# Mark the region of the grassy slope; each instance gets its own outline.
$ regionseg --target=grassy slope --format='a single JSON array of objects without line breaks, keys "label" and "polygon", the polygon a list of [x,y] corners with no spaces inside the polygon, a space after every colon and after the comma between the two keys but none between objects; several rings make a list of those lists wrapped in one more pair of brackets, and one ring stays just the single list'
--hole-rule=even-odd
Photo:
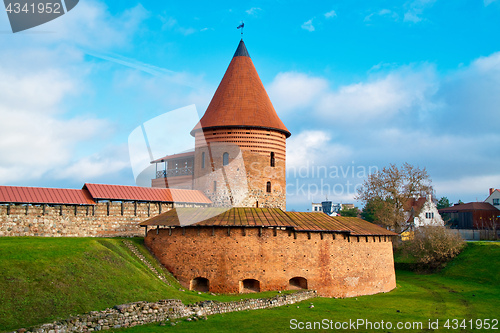
[{"label": "grassy slope", "polygon": [[[189,303],[209,299],[224,301],[239,299],[243,297],[261,297],[274,296],[276,292],[244,295],[213,296],[204,293],[200,295],[190,291],[183,292],[179,291],[180,286],[170,274],[166,275],[172,286],[167,286],[157,278],[124,246],[122,238],[48,238],[0,237],[0,332],[66,318],[73,314],[79,314],[94,310],[100,310],[119,304],[137,301],[153,301],[169,298],[182,299],[185,303]],[[129,239],[136,244],[144,255],[161,271],[160,266],[156,263],[151,255],[143,246],[143,238]]]},{"label": "grassy slope", "polygon": [[[152,301],[164,298],[178,298],[188,303],[206,299],[226,301],[248,297],[272,296],[276,293],[218,296],[202,295],[192,292],[181,292],[175,279],[169,277],[172,287],[163,284],[125,248],[121,239],[77,238],[0,238],[0,331],[42,323],[74,314],[103,309],[118,304],[142,300]],[[440,273],[431,275],[417,275],[411,272],[397,271],[398,288],[391,293],[347,299],[336,299],[318,298],[312,301],[316,307],[308,308],[310,301],[294,306],[272,309],[212,316],[206,321],[188,323],[183,321],[173,328],[153,325],[125,330],[132,332],[163,332],[168,329],[180,332],[198,330],[219,332],[230,330],[251,332],[258,331],[281,331],[289,327],[291,317],[303,321],[319,321],[325,318],[340,321],[363,318],[373,321],[387,320],[418,321],[426,323],[428,319],[467,318],[492,318],[500,313],[498,304],[500,275],[498,263],[500,256],[500,243],[470,243],[467,249],[444,270]],[[143,245],[143,239],[137,238],[132,240],[146,256],[159,268]]]},{"label": "grassy slope", "polygon": [[[183,332],[225,332],[229,331],[248,332],[281,332],[290,328],[290,319],[295,318],[300,321],[320,321],[325,318],[336,321],[346,321],[360,319],[366,319],[373,322],[381,320],[395,322],[417,321],[423,323],[424,330],[407,330],[407,332],[426,331],[428,319],[440,320],[440,332],[481,332],[481,330],[450,330],[442,328],[445,319],[471,319],[500,318],[500,291],[499,278],[500,243],[469,243],[468,247],[442,272],[430,275],[418,275],[412,272],[404,271],[397,271],[397,289],[389,293],[348,299],[335,299],[319,298],[299,304],[299,308],[295,305],[288,307],[212,316],[206,321],[191,322],[181,321],[174,327],[161,327],[157,324],[118,331],[135,332],[164,332],[168,331]],[[378,330],[373,332],[406,332],[406,330]],[[314,308],[309,308],[310,302],[314,302]],[[360,329],[362,333],[371,330]],[[482,330],[487,333],[492,330]]]}]

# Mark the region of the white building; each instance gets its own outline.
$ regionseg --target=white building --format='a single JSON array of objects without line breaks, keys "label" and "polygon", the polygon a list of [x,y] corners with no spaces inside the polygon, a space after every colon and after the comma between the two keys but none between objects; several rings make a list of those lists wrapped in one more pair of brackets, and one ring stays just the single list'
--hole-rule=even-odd
[{"label": "white building", "polygon": [[433,226],[444,226],[444,222],[441,216],[438,211],[436,204],[432,201],[432,197],[430,194],[429,196],[411,200],[407,208],[408,218],[407,222],[411,224],[415,227],[435,225]]},{"label": "white building", "polygon": [[495,208],[500,209],[500,189],[489,188],[489,194],[488,198],[483,202],[485,202],[489,203],[495,207]]},{"label": "white building", "polygon": [[343,208],[354,208],[354,204],[350,204],[334,203],[331,201],[327,200],[320,203],[312,203],[311,211],[314,212],[323,212],[331,216],[337,216]]}]

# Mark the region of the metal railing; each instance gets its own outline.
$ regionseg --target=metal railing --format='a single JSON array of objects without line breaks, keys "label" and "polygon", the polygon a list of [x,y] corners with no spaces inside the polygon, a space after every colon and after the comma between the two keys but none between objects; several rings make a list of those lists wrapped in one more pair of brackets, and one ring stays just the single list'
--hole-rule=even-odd
[{"label": "metal railing", "polygon": [[187,167],[183,168],[162,170],[156,172],[156,178],[163,178],[181,176],[189,175],[193,175],[194,171],[192,167]]}]

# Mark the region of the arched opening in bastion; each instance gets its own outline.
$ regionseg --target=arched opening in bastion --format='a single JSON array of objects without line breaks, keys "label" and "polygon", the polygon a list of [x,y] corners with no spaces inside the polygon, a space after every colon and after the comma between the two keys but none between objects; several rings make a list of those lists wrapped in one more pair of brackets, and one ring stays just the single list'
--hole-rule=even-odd
[{"label": "arched opening in bastion", "polygon": [[209,281],[207,278],[199,277],[198,277],[190,281],[190,290],[193,290],[203,292],[208,292],[209,290]]},{"label": "arched opening in bastion", "polygon": [[289,280],[289,288],[287,289],[293,290],[304,289],[308,289],[307,286],[307,279],[306,279],[302,277],[294,277]]},{"label": "arched opening in bastion", "polygon": [[240,293],[247,293],[256,292],[260,292],[260,283],[258,280],[252,279],[246,279],[242,281],[240,281]]}]

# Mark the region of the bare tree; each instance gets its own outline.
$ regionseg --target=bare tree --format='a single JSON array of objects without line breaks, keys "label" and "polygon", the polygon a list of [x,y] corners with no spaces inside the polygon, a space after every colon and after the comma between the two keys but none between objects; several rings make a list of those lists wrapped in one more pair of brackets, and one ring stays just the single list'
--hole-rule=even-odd
[{"label": "bare tree", "polygon": [[405,213],[405,207],[411,198],[416,198],[420,196],[427,196],[433,192],[431,184],[431,180],[425,168],[421,169],[405,162],[401,167],[391,164],[376,173],[369,175],[358,192],[356,199],[372,206],[375,223],[383,225],[399,233],[404,231],[407,217]]}]

